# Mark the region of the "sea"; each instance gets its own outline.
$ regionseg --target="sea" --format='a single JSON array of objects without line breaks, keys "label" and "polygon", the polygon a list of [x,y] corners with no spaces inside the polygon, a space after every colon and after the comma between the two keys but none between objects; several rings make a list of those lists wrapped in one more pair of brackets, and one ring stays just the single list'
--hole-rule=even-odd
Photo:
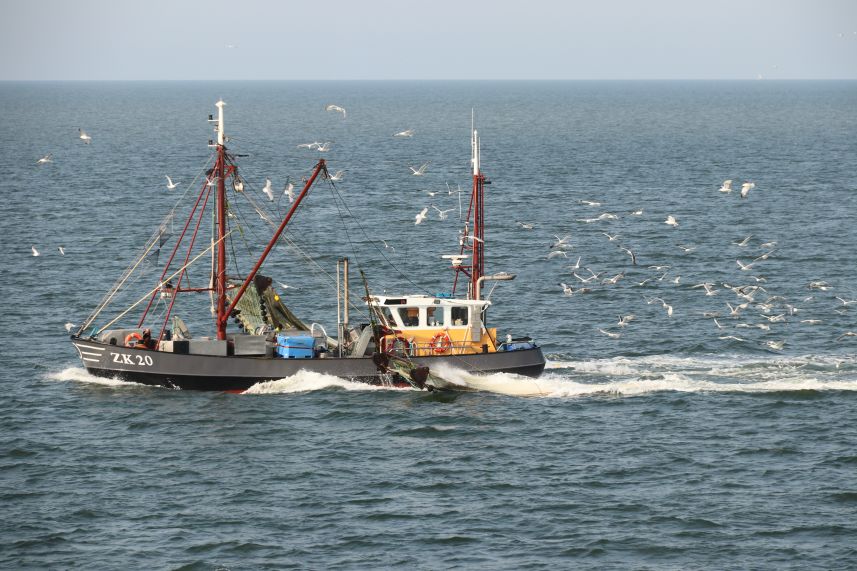
[{"label": "sea", "polygon": [[[3,296],[0,434],[0,567],[7,569],[778,569],[857,569],[857,81],[0,82],[0,176]],[[315,186],[289,225],[289,240],[264,267],[295,314],[336,331],[336,261],[349,256],[352,288],[380,293],[450,293],[454,274],[443,255],[457,253],[470,190],[471,125],[479,132],[486,185],[485,270],[515,273],[513,281],[487,282],[488,322],[501,338],[530,336],[549,359],[541,378],[443,372],[478,391],[447,393],[376,387],[305,372],[234,394],[170,390],[93,377],[84,370],[64,328],[82,324],[182,196],[198,193],[212,156],[214,103],[226,101],[224,128],[248,194],[279,220],[289,205],[284,186],[302,182],[322,156],[342,180]],[[257,249],[266,239],[249,225],[261,217],[242,205],[239,248]],[[206,299],[201,317],[182,315],[195,334],[211,334]],[[196,285],[206,285],[203,268],[190,274]],[[325,153],[298,145],[331,142]],[[270,178],[276,201],[261,193]],[[166,174],[180,185],[168,191]],[[410,172],[428,162],[422,177]]]}]

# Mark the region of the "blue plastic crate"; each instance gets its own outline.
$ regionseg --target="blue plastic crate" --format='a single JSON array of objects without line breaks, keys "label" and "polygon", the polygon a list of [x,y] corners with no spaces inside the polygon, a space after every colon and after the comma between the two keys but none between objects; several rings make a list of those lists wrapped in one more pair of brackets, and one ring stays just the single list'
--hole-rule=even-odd
[{"label": "blue plastic crate", "polygon": [[313,349],[314,343],[314,339],[310,336],[295,336],[277,335],[277,343],[276,352],[279,357],[290,359],[302,359],[311,358],[315,355]]}]

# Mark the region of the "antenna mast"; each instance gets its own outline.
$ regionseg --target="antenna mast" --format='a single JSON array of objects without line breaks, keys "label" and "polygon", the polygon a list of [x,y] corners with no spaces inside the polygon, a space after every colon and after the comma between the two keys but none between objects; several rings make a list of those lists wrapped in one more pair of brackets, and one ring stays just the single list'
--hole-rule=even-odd
[{"label": "antenna mast", "polygon": [[473,236],[463,238],[472,242],[472,259],[469,292],[468,298],[478,299],[478,281],[484,274],[484,189],[485,177],[480,170],[480,143],[478,134],[474,124],[474,114],[472,110],[471,129],[472,164],[473,186],[471,205],[473,205]]},{"label": "antenna mast", "polygon": [[225,102],[221,99],[216,104],[218,111],[218,117],[216,122],[217,142],[216,146],[217,152],[216,163],[212,174],[217,177],[216,190],[216,230],[217,248],[214,280],[216,303],[216,327],[218,340],[226,340],[226,291],[227,287],[226,268],[226,244],[224,239],[226,234],[225,162],[226,156],[224,125],[224,112]]}]

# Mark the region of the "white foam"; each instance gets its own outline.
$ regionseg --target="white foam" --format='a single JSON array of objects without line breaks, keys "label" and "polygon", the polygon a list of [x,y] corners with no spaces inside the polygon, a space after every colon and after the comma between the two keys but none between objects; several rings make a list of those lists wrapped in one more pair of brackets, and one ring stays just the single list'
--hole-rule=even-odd
[{"label": "white foam", "polygon": [[145,386],[138,383],[125,381],[115,378],[109,378],[94,376],[87,372],[84,368],[76,367],[70,367],[60,371],[47,374],[46,378],[50,380],[68,382],[68,381],[114,387],[133,386]]},{"label": "white foam", "polygon": [[242,394],[282,394],[317,391],[332,388],[339,388],[350,391],[385,390],[413,390],[387,387],[352,381],[331,375],[307,371],[300,371],[294,375],[281,379],[254,384]]}]

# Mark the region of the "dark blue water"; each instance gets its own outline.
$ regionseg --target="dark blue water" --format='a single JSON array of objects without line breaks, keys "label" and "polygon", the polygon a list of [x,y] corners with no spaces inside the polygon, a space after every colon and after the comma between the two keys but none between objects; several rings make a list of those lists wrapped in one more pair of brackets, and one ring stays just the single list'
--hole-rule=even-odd
[{"label": "dark blue water", "polygon": [[[857,335],[854,273],[857,189],[857,83],[851,82],[764,82],[350,83],[0,83],[0,191],[3,197],[4,318],[1,323],[4,401],[0,407],[0,564],[7,568],[160,568],[164,569],[327,568],[605,569],[856,568]],[[439,256],[457,251],[457,197],[445,185],[468,187],[470,112],[475,107],[484,169],[492,180],[487,199],[488,270],[517,273],[493,291],[490,321],[502,334],[532,334],[551,358],[546,375],[531,384],[507,375],[461,379],[486,391],[450,396],[369,388],[341,379],[305,374],[258,387],[248,395],[187,393],[94,379],[83,371],[62,325],[82,322],[193,180],[193,193],[210,156],[207,117],[219,97],[227,101],[226,129],[252,196],[274,216],[277,209],[258,192],[269,177],[276,191],[308,174],[320,154],[296,145],[330,140],[329,169],[347,171],[335,191],[323,183],[309,198],[290,228],[291,247],[281,249],[265,270],[291,286],[283,296],[297,314],[335,329],[335,299],[330,278],[339,255],[364,269],[375,292],[448,291],[452,276]],[[246,229],[241,248],[257,249],[264,240],[255,211],[235,199]],[[455,209],[448,219],[413,225],[415,213],[429,205]],[[581,257],[579,276],[625,274],[615,285],[579,282],[569,267]],[[549,260],[550,243],[567,234],[574,247]],[[762,286],[747,300],[728,287]],[[425,177],[413,177],[407,167],[431,162]],[[195,333],[205,334],[206,321],[186,316]],[[323,110],[329,102],[347,108],[347,118]],[[744,200],[737,193],[745,180],[757,185]],[[90,146],[77,139],[79,126],[93,137]],[[391,136],[409,127],[416,131],[410,140]],[[733,179],[733,193],[717,192],[725,179]],[[167,192],[165,173],[183,185]],[[618,317],[630,314],[636,319],[619,328]],[[618,218],[582,223],[607,212]],[[634,267],[619,244],[636,252]],[[732,317],[727,303],[746,306]],[[564,296],[561,281],[579,291]],[[54,162],[35,165],[48,152]]]}]

